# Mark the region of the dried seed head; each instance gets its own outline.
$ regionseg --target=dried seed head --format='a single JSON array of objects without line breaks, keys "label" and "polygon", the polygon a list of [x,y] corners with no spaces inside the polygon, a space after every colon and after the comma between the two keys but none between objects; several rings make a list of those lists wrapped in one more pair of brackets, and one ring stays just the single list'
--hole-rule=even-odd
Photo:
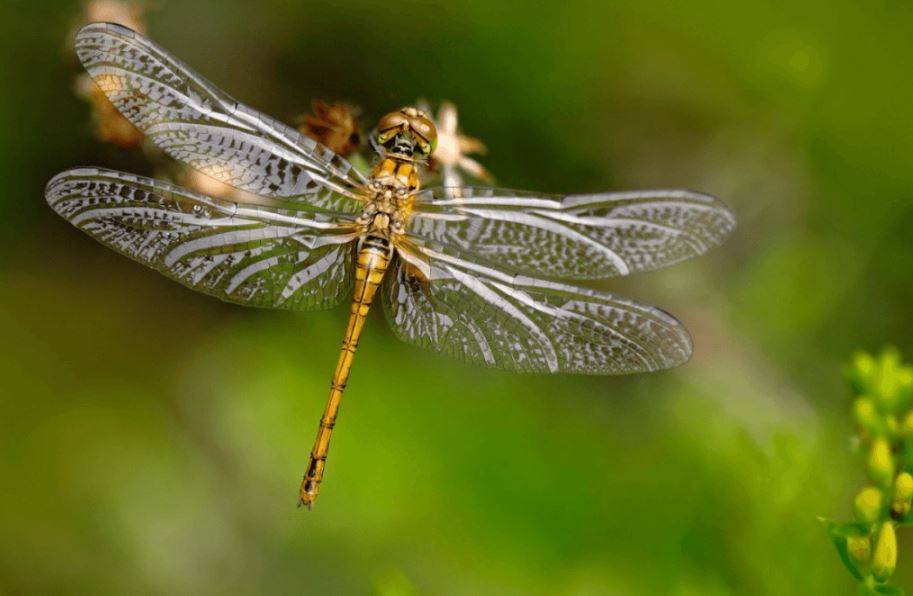
[{"label": "dried seed head", "polygon": [[301,132],[343,157],[347,157],[353,154],[359,147],[361,140],[361,135],[355,109],[345,104],[331,104],[314,100],[312,104],[313,115],[305,115],[303,124],[298,127]]}]

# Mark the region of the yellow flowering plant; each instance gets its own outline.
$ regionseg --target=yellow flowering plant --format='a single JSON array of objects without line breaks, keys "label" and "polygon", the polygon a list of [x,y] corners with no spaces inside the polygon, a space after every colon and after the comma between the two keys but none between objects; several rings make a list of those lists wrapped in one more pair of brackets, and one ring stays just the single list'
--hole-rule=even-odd
[{"label": "yellow flowering plant", "polygon": [[913,498],[913,378],[913,366],[904,364],[897,349],[888,348],[877,357],[867,353],[856,354],[846,372],[853,394],[852,411],[857,430],[859,452],[865,457],[866,471],[871,484],[861,489],[854,498],[853,505],[855,520],[850,522],[825,521],[829,533],[845,566],[859,583],[859,594],[903,594],[903,590],[889,581],[895,570],[897,559],[897,527],[912,524],[911,505]]}]

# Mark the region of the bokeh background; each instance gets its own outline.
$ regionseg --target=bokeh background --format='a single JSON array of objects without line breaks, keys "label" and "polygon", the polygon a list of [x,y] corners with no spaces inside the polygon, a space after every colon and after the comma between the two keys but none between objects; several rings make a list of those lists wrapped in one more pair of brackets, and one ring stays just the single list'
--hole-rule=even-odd
[{"label": "bokeh background", "polygon": [[[347,308],[314,314],[247,310],[198,295],[105,249],[53,214],[42,197],[46,179],[72,165],[101,165],[151,175],[152,167],[142,151],[124,151],[95,139],[87,105],[72,93],[78,66],[69,41],[83,8],[79,2],[6,0],[0,8],[0,544],[0,593],[849,594],[855,591],[817,516],[847,517],[863,468],[850,448],[849,397],[841,371],[853,349],[911,348],[913,168],[913,5],[895,0],[770,2],[561,1],[547,4],[488,0],[457,2],[158,0],[147,18],[151,36],[235,97],[287,122],[317,98],[361,105],[365,122],[420,97],[457,103],[462,129],[489,145],[483,161],[503,186],[561,192],[684,186],[720,195],[738,214],[740,227],[728,243],[701,259],[663,271],[606,283],[603,287],[660,305],[678,315],[693,332],[696,350],[691,364],[666,373],[620,378],[520,376],[472,368],[397,342],[377,311],[367,327],[333,441],[327,479],[314,512],[295,510],[296,491],[337,354]],[[913,587],[913,535],[901,531],[898,584]]]}]

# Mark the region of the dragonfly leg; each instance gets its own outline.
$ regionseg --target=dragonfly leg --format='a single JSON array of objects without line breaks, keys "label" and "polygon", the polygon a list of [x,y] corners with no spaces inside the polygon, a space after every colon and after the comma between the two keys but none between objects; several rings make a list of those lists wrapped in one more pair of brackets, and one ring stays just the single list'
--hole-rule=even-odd
[{"label": "dragonfly leg", "polygon": [[359,339],[374,296],[382,280],[388,266],[391,256],[390,245],[380,242],[372,243],[373,238],[369,237],[360,248],[356,262],[355,287],[349,320],[336,368],[333,377],[326,407],[320,421],[317,435],[299,491],[299,506],[304,505],[310,509],[318,495],[325,468],[330,440]]}]

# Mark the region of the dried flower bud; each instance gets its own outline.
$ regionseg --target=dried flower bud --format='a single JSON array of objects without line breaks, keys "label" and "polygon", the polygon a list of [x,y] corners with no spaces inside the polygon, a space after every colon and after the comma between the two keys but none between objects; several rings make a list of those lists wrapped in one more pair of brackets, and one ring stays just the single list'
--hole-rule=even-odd
[{"label": "dried flower bud", "polygon": [[872,572],[877,581],[883,582],[890,578],[893,573],[896,566],[897,550],[896,534],[893,522],[887,520],[881,527],[877,540],[872,561]]},{"label": "dried flower bud", "polygon": [[147,11],[147,2],[118,0],[91,0],[85,5],[83,19],[84,23],[101,22],[111,22],[123,25],[141,33],[145,33],[146,25],[144,16]]},{"label": "dried flower bud", "polygon": [[878,488],[869,486],[863,489],[858,493],[854,500],[854,511],[858,520],[868,523],[873,523],[879,519],[881,512],[883,500],[882,492]]},{"label": "dried flower bud", "polygon": [[104,142],[109,142],[125,149],[130,149],[140,146],[145,138],[143,133],[118,111],[104,93],[88,75],[84,74],[77,77],[75,89],[77,95],[85,100],[90,104],[97,137]]},{"label": "dried flower bud", "polygon": [[360,133],[355,109],[345,104],[331,104],[313,100],[312,105],[313,115],[304,115],[304,123],[298,128],[302,133],[322,144],[334,152],[344,157],[351,155],[358,149],[360,142]]},{"label": "dried flower bud", "polygon": [[892,511],[898,516],[903,517],[907,515],[911,508],[911,503],[913,503],[913,475],[907,472],[903,472],[895,479],[892,503]]},{"label": "dried flower bud", "polygon": [[870,478],[876,483],[881,486],[890,486],[892,480],[894,475],[894,462],[889,442],[884,437],[878,437],[873,441],[868,462],[868,470]]}]

